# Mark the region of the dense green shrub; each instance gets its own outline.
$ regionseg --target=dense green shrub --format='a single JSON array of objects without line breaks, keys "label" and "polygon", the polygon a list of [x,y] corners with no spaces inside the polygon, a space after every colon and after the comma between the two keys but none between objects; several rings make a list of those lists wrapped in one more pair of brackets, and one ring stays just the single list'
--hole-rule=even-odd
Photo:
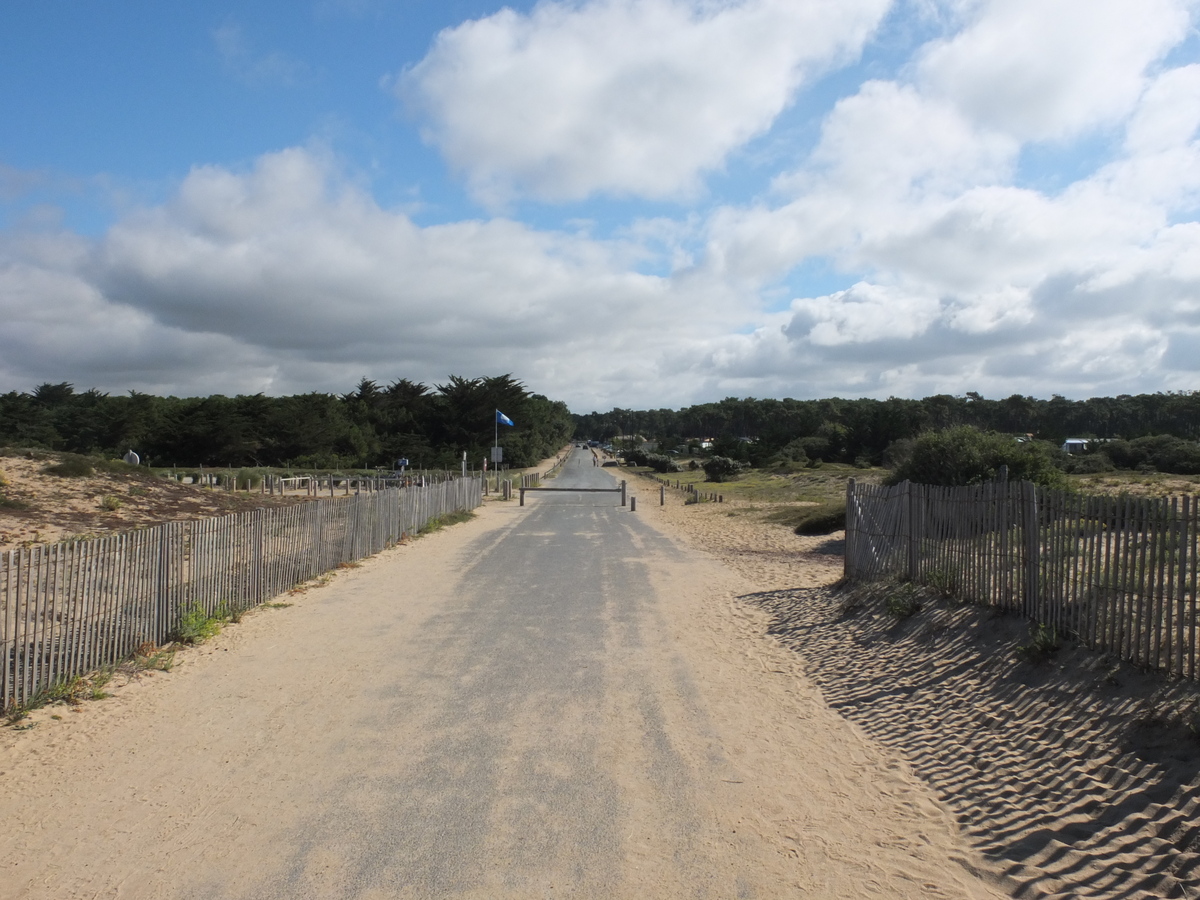
[{"label": "dense green shrub", "polygon": [[664,474],[682,471],[682,466],[669,456],[662,454],[647,454],[645,465],[649,466],[659,473]]},{"label": "dense green shrub", "polygon": [[1124,469],[1152,469],[1162,472],[1187,475],[1200,474],[1200,444],[1170,435],[1149,435],[1129,441],[1119,440],[1108,442],[1102,445],[1101,452],[1109,458],[1116,467]]},{"label": "dense green shrub", "polygon": [[774,468],[791,468],[795,466],[807,466],[810,462],[810,458],[804,448],[805,439],[796,439],[789,442],[773,454],[768,464]]},{"label": "dense green shrub", "polygon": [[622,455],[627,465],[640,466],[644,466],[648,465],[648,457],[651,455],[646,451],[639,448],[624,450]]},{"label": "dense green shrub", "polygon": [[971,426],[958,427],[923,433],[914,440],[908,457],[899,463],[887,482],[893,484],[907,480],[918,483],[951,486],[956,486],[980,483],[995,479],[1003,465],[1007,467],[1010,480],[1027,480],[1044,485],[1062,485],[1063,473],[1056,463],[1059,451],[1051,445],[1038,441],[1019,442],[1009,435],[981,431]]},{"label": "dense green shrub", "polygon": [[704,462],[703,466],[706,476],[706,481],[718,483],[728,481],[737,476],[744,468],[742,463],[727,457],[714,456]]},{"label": "dense green shrub", "polygon": [[682,471],[682,467],[672,458],[668,455],[648,452],[640,448],[624,451],[624,459],[628,465],[649,467],[660,473],[669,473]]},{"label": "dense green shrub", "polygon": [[1065,471],[1070,474],[1098,474],[1113,471],[1115,467],[1113,462],[1106,452],[1100,451],[1081,454],[1068,455],[1064,465]]}]

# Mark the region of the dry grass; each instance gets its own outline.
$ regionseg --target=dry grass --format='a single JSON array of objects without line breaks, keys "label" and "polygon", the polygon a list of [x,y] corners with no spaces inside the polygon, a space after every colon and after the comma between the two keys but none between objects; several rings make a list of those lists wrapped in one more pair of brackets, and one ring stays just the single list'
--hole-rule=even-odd
[{"label": "dry grass", "polygon": [[[697,490],[721,494],[726,498],[754,504],[792,503],[823,504],[844,499],[847,480],[854,478],[861,483],[878,483],[888,474],[887,470],[879,468],[863,469],[841,464],[823,464],[818,468],[793,471],[752,469],[730,481],[720,483],[706,482],[703,469],[691,470],[686,468],[688,460],[684,460],[685,471],[660,476],[671,481],[696,485]],[[656,473],[646,467],[622,467],[621,471],[654,477]]]},{"label": "dry grass", "polygon": [[1068,481],[1071,486],[1082,493],[1090,495],[1124,495],[1153,498],[1200,494],[1200,476],[1196,476],[1120,471],[1096,474],[1068,476]]}]

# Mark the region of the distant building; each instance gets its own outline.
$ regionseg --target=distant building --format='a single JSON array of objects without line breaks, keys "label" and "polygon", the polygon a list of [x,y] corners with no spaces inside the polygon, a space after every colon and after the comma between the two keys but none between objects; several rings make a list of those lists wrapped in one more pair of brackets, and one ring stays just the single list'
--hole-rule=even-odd
[{"label": "distant building", "polygon": [[1068,454],[1077,454],[1086,452],[1090,446],[1103,443],[1107,443],[1109,439],[1091,438],[1069,438],[1061,445],[1061,449]]}]

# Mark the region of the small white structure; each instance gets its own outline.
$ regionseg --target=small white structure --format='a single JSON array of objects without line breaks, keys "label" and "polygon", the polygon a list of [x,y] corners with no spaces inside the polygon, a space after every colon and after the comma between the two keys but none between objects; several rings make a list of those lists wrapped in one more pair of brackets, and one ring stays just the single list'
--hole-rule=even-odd
[{"label": "small white structure", "polygon": [[1086,452],[1090,443],[1094,443],[1096,439],[1069,438],[1061,445],[1061,449],[1068,454],[1077,454]]},{"label": "small white structure", "polygon": [[140,458],[138,454],[130,449],[123,457],[124,462],[130,465],[136,466],[140,464]]}]

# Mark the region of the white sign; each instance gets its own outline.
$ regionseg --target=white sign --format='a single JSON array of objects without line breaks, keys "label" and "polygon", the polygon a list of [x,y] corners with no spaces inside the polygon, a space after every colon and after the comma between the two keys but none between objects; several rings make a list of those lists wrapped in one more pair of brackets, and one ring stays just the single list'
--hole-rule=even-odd
[{"label": "white sign", "polygon": [[491,461],[494,463],[499,463],[503,462],[503,448],[495,445],[491,450]]}]

